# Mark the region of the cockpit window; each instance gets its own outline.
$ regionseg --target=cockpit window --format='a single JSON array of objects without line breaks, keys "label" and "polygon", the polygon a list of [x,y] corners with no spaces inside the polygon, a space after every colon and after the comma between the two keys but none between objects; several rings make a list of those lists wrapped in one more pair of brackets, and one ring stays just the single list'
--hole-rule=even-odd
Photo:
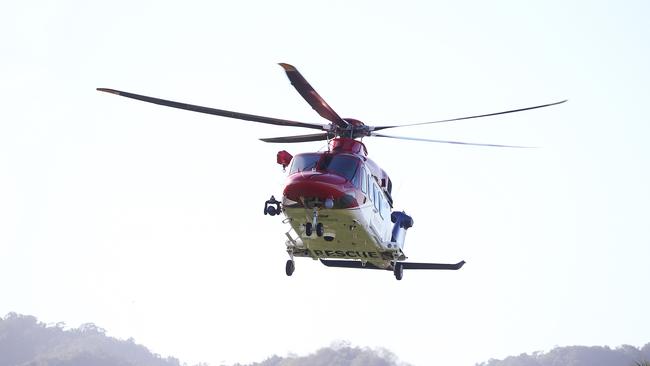
[{"label": "cockpit window", "polygon": [[306,154],[298,154],[293,157],[290,172],[289,174],[293,174],[297,172],[305,171],[309,171],[315,168],[320,158],[321,154],[316,154],[308,153]]},{"label": "cockpit window", "polygon": [[331,155],[327,154],[322,156],[322,157],[318,163],[317,169],[320,171],[324,171],[342,176],[349,181],[355,182],[356,172],[358,168],[360,160],[356,157],[345,155]]}]

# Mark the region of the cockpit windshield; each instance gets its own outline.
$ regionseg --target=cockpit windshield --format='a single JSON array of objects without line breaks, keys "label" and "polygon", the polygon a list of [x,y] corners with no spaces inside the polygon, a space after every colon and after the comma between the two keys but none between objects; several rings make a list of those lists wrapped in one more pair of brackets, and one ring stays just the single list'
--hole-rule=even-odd
[{"label": "cockpit windshield", "polygon": [[318,162],[320,158],[321,154],[315,153],[308,153],[304,154],[298,154],[292,158],[292,163],[291,168],[289,174],[293,174],[297,172],[308,171],[315,169]]},{"label": "cockpit windshield", "polygon": [[347,155],[334,155],[324,154],[318,163],[317,170],[336,174],[345,178],[349,181],[354,181],[355,176],[359,165],[360,160],[355,157]]}]

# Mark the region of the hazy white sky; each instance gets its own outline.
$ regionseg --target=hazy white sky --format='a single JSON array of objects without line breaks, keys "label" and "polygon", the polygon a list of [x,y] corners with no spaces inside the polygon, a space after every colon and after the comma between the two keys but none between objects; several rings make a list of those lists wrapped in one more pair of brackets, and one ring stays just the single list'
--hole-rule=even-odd
[{"label": "hazy white sky", "polygon": [[[274,353],[307,353],[341,338],[361,346],[385,346],[415,365],[469,365],[486,359],[565,345],[641,345],[649,342],[650,214],[650,135],[649,8],[646,1],[562,1],[334,2],[277,1],[205,2],[121,1],[17,1],[3,4],[0,11],[0,287],[0,315],[12,311],[39,316],[44,322],[95,323],[119,338],[133,337],[156,352],[190,362],[256,362]],[[96,92],[95,87],[107,87],[225,109],[311,122],[324,122],[293,89],[277,62],[293,63],[340,115],[375,124],[409,123],[495,111],[569,99],[565,105],[519,114],[394,131],[409,136],[543,147],[525,150],[466,147],[366,139],[370,156],[389,172],[394,183],[396,206],[414,216],[415,226],[408,232],[405,251],[413,261],[468,261],[460,272],[406,272],[403,282],[395,281],[390,273],[330,269],[309,260],[298,261],[293,278],[284,276],[284,231],[280,219],[261,215],[262,204],[271,194],[280,195],[284,176],[274,156],[282,148],[294,153],[319,149],[319,143],[284,146],[265,144],[256,139],[310,131],[256,124],[164,108]]]}]

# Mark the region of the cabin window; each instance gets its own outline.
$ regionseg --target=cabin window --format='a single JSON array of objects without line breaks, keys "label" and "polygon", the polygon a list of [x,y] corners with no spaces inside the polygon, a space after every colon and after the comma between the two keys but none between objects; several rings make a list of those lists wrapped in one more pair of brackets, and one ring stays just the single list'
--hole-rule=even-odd
[{"label": "cabin window", "polygon": [[371,182],[370,184],[371,180],[370,179],[371,177],[367,171],[364,172],[366,179],[366,187],[368,195],[371,196]]},{"label": "cabin window", "polygon": [[391,209],[389,205],[386,205],[384,209],[384,217],[386,218],[390,218],[391,214]]},{"label": "cabin window", "polygon": [[[380,212],[382,218],[386,218],[390,217],[390,209],[389,202],[385,199],[382,199],[381,207]],[[383,194],[382,197],[383,198]]]},{"label": "cabin window", "polygon": [[378,206],[377,208],[381,216],[383,217],[382,213],[382,209],[385,204],[384,204],[382,195],[381,190],[378,190],[378,195],[377,206]]},{"label": "cabin window", "polygon": [[328,155],[330,154],[322,156],[318,163],[318,170],[335,174],[343,177],[347,180],[353,182],[360,162],[360,159],[347,155]]},{"label": "cabin window", "polygon": [[378,187],[377,184],[373,184],[372,187],[373,187],[374,205],[375,209],[379,211],[380,205],[379,206],[380,195],[379,197],[380,192]]},{"label": "cabin window", "polygon": [[313,153],[309,153],[305,154],[299,154],[293,157],[290,171],[289,175],[299,172],[305,171],[309,171],[315,168],[320,158],[321,154]]},{"label": "cabin window", "polygon": [[367,188],[367,178],[365,170],[362,169],[360,176],[360,187],[363,193],[367,193],[368,189]]}]

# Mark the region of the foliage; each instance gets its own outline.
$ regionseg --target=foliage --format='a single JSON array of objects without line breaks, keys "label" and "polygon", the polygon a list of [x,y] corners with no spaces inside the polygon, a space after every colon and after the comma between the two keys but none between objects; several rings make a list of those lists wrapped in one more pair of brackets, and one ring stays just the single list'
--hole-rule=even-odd
[{"label": "foliage", "polygon": [[38,321],[35,317],[11,313],[0,319],[0,366],[16,366],[20,365],[39,366],[84,366],[88,365],[99,366],[180,366],[178,360],[171,358],[162,358],[158,355],[153,354],[143,346],[135,344],[132,340],[126,341],[119,340],[105,335],[105,330],[91,323],[84,324],[78,328],[65,330],[63,322],[50,326]]},{"label": "foliage", "polygon": [[[135,343],[133,339],[120,340],[107,336],[105,330],[91,323],[84,324],[77,328],[65,329],[65,324],[47,325],[38,321],[35,317],[10,313],[5,318],[0,317],[0,366],[174,366],[182,366],[176,358],[164,358]],[[581,346],[559,347],[547,352],[537,352],[508,357],[502,360],[492,359],[476,366],[650,366],[650,343],[640,348],[628,345],[624,345],[614,349],[607,347],[589,347]],[[383,348],[375,349],[355,347],[346,342],[339,342],[328,347],[322,348],[306,356],[289,355],[285,357],[273,356],[261,362],[241,366],[408,366],[399,362],[394,354]],[[204,364],[195,366],[208,366]]]},{"label": "foliage", "polygon": [[[181,366],[175,358],[162,358],[142,346],[135,343],[133,339],[120,340],[107,336],[105,330],[92,323],[83,324],[77,328],[65,329],[65,324],[59,323],[50,326],[38,321],[35,317],[10,313],[4,318],[0,317],[0,366]],[[292,355],[285,357],[273,356],[260,363],[255,363],[249,366],[408,366],[398,363],[396,356],[387,350],[353,347],[349,343],[340,342],[303,357]],[[197,366],[207,366],[205,363]]]},{"label": "foliage", "polygon": [[607,347],[596,346],[592,347],[580,346],[558,347],[548,352],[536,352],[530,355],[526,354],[508,357],[502,360],[491,359],[487,362],[477,364],[477,366],[620,366],[650,366],[650,362],[646,361],[638,361],[650,359],[650,342],[641,348],[637,348],[629,345],[624,345],[614,349]]},{"label": "foliage", "polygon": [[311,354],[302,357],[293,355],[282,357],[275,355],[260,363],[255,363],[248,365],[242,365],[238,364],[234,366],[409,366],[398,362],[397,358],[394,354],[387,350],[382,348],[376,349],[353,347],[347,342],[334,344],[330,347],[322,348]]}]

